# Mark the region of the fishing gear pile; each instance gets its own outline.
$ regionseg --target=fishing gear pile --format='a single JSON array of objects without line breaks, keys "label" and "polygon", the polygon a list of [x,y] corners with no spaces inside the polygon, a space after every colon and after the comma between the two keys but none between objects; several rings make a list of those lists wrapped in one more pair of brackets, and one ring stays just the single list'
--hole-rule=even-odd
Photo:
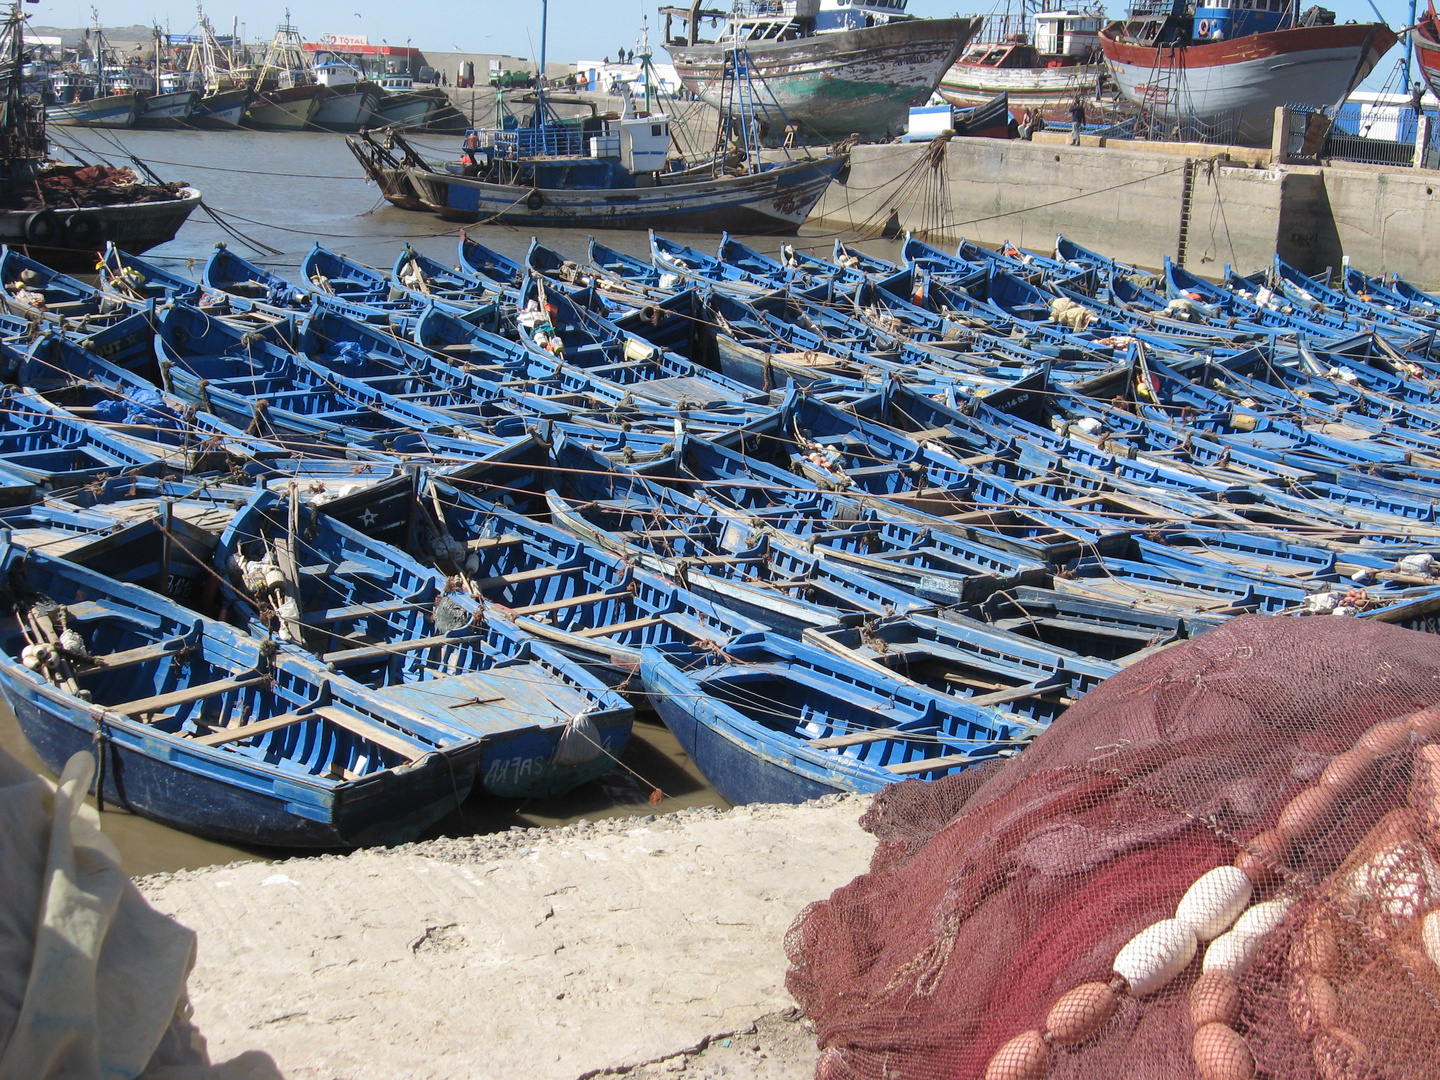
[{"label": "fishing gear pile", "polygon": [[861,821],[880,841],[869,872],[803,912],[789,933],[789,988],[818,1029],[821,1080],[861,1078],[1216,1080],[1415,1080],[1436,1075],[1440,1018],[1440,644],[1432,635],[1366,622],[1246,616],[1135,664],[1087,695],[1012,763],[884,790]]}]

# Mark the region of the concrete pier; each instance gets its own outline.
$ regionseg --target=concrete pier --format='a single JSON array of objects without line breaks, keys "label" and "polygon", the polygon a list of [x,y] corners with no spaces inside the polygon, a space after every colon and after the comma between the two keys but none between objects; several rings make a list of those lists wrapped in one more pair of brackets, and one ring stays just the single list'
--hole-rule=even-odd
[{"label": "concrete pier", "polygon": [[1339,265],[1343,255],[1372,273],[1395,271],[1425,288],[1440,287],[1440,212],[1435,205],[1440,173],[1424,169],[1352,165],[1320,167],[1275,163],[1269,149],[1083,140],[1091,145],[1069,146],[1067,134],[1045,132],[1033,142],[978,139],[952,139],[925,169],[937,174],[924,181],[912,172],[929,144],[887,144],[856,147],[850,167],[827,192],[809,222],[846,230],[877,230],[883,223],[950,241],[962,237],[992,246],[1006,241],[1045,251],[1059,234],[1124,261],[1152,267],[1167,253],[1198,274],[1218,273],[1226,262],[1246,272],[1266,266],[1275,253],[1310,274]]}]

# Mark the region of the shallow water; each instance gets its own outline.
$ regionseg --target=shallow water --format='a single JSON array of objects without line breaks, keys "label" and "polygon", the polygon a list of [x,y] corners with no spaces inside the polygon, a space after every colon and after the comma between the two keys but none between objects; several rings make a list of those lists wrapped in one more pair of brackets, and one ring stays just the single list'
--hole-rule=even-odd
[{"label": "shallow water", "polygon": [[[401,244],[408,242],[421,253],[453,262],[459,227],[430,214],[400,210],[386,204],[364,176],[341,135],[314,133],[114,131],[52,128],[57,154],[76,147],[72,156],[124,165],[131,153],[150,164],[163,180],[186,180],[203,191],[204,201],[240,232],[278,250],[280,254],[258,253],[228,235],[199,209],[172,242],[153,250],[148,257],[198,268],[217,241],[225,241],[247,258],[275,266],[295,266],[315,241],[370,265],[390,267]],[[523,256],[533,236],[569,257],[583,261],[587,236],[585,230],[535,230],[492,225],[467,228],[478,241],[513,258]],[[645,232],[609,231],[598,234],[609,247],[648,258],[648,238]],[[458,151],[458,137],[429,136],[412,140],[426,157],[434,161]],[[828,254],[836,233],[815,228],[801,234],[795,246]],[[876,241],[863,247],[888,258],[899,254],[896,241]],[[713,253],[719,239],[713,235],[695,236],[693,246]],[[776,251],[780,238],[764,237],[749,241],[760,250]],[[688,244],[686,234],[666,234]]]},{"label": "shallow water", "polygon": [[[430,256],[454,262],[459,228],[432,215],[402,211],[383,203],[339,135],[244,132],[121,132],[56,128],[51,130],[56,155],[89,163],[125,164],[132,153],[148,163],[163,180],[186,180],[203,191],[205,203],[246,238],[260,242],[279,253],[251,248],[197,210],[173,241],[147,254],[150,258],[194,275],[217,241],[226,241],[240,254],[280,269],[295,266],[315,241],[372,265],[390,267],[402,242]],[[464,835],[522,826],[551,826],[585,818],[649,814],[698,805],[726,805],[685,756],[670,731],[643,713],[618,769],[560,799],[515,804],[476,796],[437,828],[437,834]],[[126,872],[135,875],[279,855],[212,843],[108,807],[103,820],[105,831],[119,846]],[[487,226],[469,230],[479,242],[516,258],[525,254],[534,230]],[[0,704],[0,745],[42,772],[8,708]],[[576,229],[539,232],[539,239],[570,257],[584,260],[586,234]],[[649,257],[646,233],[606,232],[602,240],[615,249]],[[447,155],[458,140],[434,137],[416,142],[431,159]],[[796,242],[801,249],[829,252],[834,235],[817,230]],[[865,246],[880,255],[897,255],[894,243],[879,242]],[[718,239],[712,235],[693,238],[695,247],[713,252]],[[762,237],[754,246],[774,252],[781,241]],[[665,796],[657,805],[648,801],[656,788]]]}]

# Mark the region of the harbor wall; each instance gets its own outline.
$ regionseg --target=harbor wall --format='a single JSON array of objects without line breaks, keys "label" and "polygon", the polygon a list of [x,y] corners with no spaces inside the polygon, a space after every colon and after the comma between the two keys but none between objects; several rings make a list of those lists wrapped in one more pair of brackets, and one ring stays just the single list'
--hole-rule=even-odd
[{"label": "harbor wall", "polygon": [[1005,242],[1048,251],[1058,233],[1123,261],[1154,268],[1166,254],[1199,274],[1219,275],[1226,263],[1246,272],[1267,266],[1275,252],[1304,271],[1316,274],[1347,256],[1368,270],[1392,270],[1426,287],[1440,286],[1440,256],[1435,243],[1440,173],[1402,168],[1272,166],[1267,151],[1179,145],[1156,148],[1124,144],[1069,146],[1068,135],[1047,132],[1035,142],[959,138],[932,150],[929,144],[889,144],[856,147],[849,170],[832,184],[809,223],[857,231],[909,230],[950,242],[962,237],[991,246]]}]

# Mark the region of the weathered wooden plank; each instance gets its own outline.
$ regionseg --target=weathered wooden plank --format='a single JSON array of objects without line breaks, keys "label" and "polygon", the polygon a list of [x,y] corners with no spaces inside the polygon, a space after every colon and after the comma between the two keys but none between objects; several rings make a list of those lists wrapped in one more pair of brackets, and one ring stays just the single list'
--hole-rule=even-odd
[{"label": "weathered wooden plank", "polygon": [[219,695],[265,681],[267,676],[257,673],[237,678],[226,678],[124,703],[103,707],[108,711],[128,716],[134,716],[146,713],[163,711],[172,707]]},{"label": "weathered wooden plank", "polygon": [[809,740],[807,746],[818,749],[830,749],[887,740],[896,737],[902,737],[907,733],[900,727],[890,727],[856,731],[843,735]]},{"label": "weathered wooden plank", "polygon": [[576,636],[587,638],[594,638],[665,623],[664,618],[654,617],[646,617],[577,631]]},{"label": "weathered wooden plank", "polygon": [[431,607],[430,602],[406,601],[392,601],[365,605],[365,604],[333,608],[309,614],[305,621],[310,624],[320,624],[362,618],[374,615],[385,615],[407,610]]},{"label": "weathered wooden plank", "polygon": [[178,653],[185,646],[186,638],[178,637],[156,644],[139,647],[103,656],[94,656],[89,659],[93,666],[90,670],[113,670],[126,667]]},{"label": "weathered wooden plank", "polygon": [[544,603],[509,609],[511,616],[529,615],[560,610],[566,608],[605,599],[621,599],[632,595],[632,590],[626,589],[618,592],[599,592],[572,597]]},{"label": "weathered wooden plank", "polygon": [[413,760],[423,755],[424,750],[400,734],[355,714],[333,706],[315,708],[315,713],[330,722],[377,745],[394,752],[407,760]]},{"label": "weathered wooden plank", "polygon": [[386,658],[407,652],[425,649],[438,645],[459,644],[477,640],[477,635],[454,637],[447,635],[438,635],[429,637],[397,642],[334,651],[323,654],[320,658],[323,663],[340,665]]},{"label": "weathered wooden plank", "polygon": [[254,737],[298,723],[317,718],[313,711],[304,710],[278,715],[254,722],[216,731],[206,735],[193,737],[189,740],[200,745],[217,746]]},{"label": "weathered wooden plank", "polygon": [[468,550],[481,550],[501,546],[505,546],[522,543],[523,537],[516,535],[503,535],[499,537],[473,539],[468,541],[464,544]]},{"label": "weathered wooden plank", "polygon": [[928,772],[934,770],[943,770],[966,764],[972,764],[974,759],[962,754],[958,754],[924,759],[885,766],[888,771],[901,775],[907,775]]},{"label": "weathered wooden plank", "polygon": [[556,566],[493,576],[476,580],[472,583],[479,589],[485,589],[547,578],[562,575],[578,568],[574,567],[560,567]]}]

